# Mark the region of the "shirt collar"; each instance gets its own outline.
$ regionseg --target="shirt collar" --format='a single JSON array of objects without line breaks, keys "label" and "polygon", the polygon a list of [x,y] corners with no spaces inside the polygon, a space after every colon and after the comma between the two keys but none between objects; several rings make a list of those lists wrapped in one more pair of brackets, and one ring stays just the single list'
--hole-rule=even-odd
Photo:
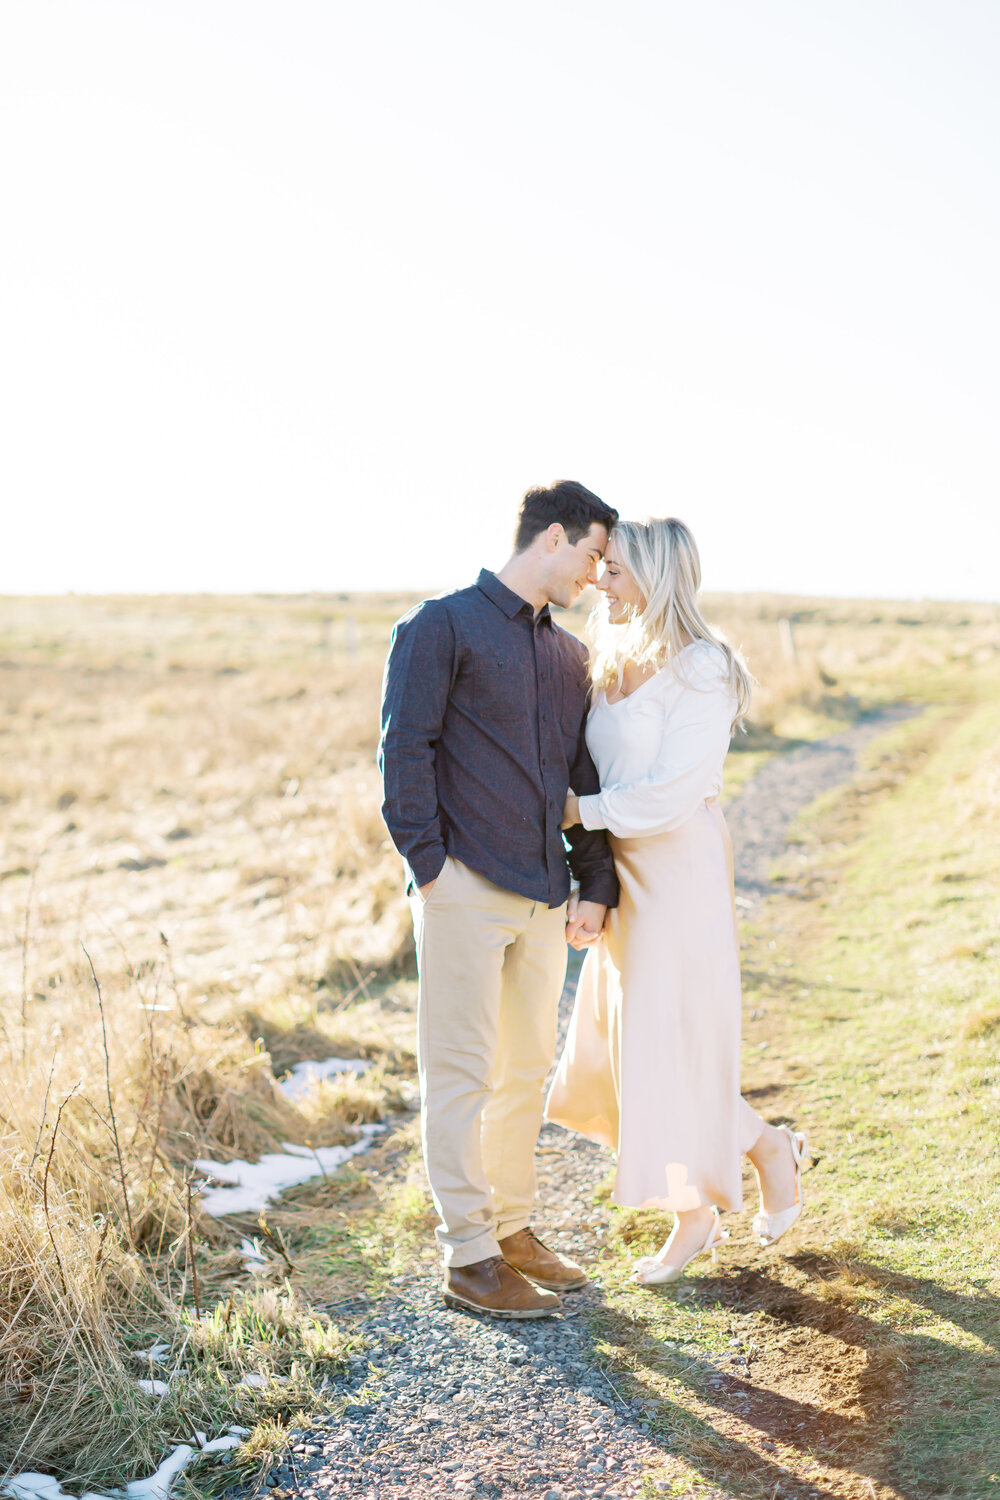
[{"label": "shirt collar", "polygon": [[[523,610],[527,610],[530,616],[534,613],[529,603],[501,582],[495,574],[483,568],[480,573],[477,582],[477,587],[511,619]],[[539,620],[545,620],[551,623],[551,617],[548,602],[538,614]]]}]

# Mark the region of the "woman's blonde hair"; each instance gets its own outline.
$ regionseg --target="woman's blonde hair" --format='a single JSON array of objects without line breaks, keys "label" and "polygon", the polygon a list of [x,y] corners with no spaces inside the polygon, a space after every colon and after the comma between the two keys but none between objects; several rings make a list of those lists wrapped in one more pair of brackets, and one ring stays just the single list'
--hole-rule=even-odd
[{"label": "woman's blonde hair", "polygon": [[595,686],[605,691],[621,687],[625,667],[630,661],[639,665],[668,665],[681,649],[692,641],[705,641],[717,647],[725,657],[730,685],[738,703],[733,727],[739,727],[750,706],[752,678],[739,653],[707,624],[698,606],[697,595],[702,576],[697,546],[688,527],[680,519],[650,519],[644,522],[622,521],[615,526],[611,536],[622,562],[632,574],[647,603],[641,611],[633,611],[625,626],[609,624],[606,601],[603,597],[591,616],[591,675]]}]

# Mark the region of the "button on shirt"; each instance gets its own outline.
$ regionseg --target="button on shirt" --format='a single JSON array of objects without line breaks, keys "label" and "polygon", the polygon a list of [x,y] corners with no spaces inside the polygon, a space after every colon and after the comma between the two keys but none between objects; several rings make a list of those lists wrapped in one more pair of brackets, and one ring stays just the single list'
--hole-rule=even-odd
[{"label": "button on shirt", "polygon": [[449,854],[499,886],[555,908],[567,899],[570,867],[581,886],[581,899],[614,906],[619,889],[605,833],[576,826],[564,838],[560,828],[567,789],[583,795],[599,792],[599,780],[584,739],[589,686],[584,645],[552,621],[547,605],[539,613],[485,569],[474,586],[422,602],[395,625],[384,678],[379,763],[386,789],[382,816],[416,886],[435,880]]}]

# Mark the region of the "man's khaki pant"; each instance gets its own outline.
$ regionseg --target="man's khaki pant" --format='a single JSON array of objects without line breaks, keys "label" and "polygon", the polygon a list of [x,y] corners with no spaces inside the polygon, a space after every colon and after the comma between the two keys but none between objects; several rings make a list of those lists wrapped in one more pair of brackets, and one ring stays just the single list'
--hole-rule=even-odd
[{"label": "man's khaki pant", "polygon": [[566,968],[565,907],[553,908],[504,890],[449,856],[426,901],[415,891],[411,897],[419,972],[418,1043],[424,1158],[434,1202],[442,1223],[436,1232],[448,1266],[463,1266],[499,1254],[497,1241],[527,1226],[536,1193],[534,1154],[542,1117],[544,1081],[553,1060],[559,1000]]}]

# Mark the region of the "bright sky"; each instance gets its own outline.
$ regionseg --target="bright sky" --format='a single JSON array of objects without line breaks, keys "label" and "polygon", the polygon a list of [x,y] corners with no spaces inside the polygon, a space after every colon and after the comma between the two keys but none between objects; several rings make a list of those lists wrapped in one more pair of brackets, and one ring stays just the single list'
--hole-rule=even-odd
[{"label": "bright sky", "polygon": [[530,483],[577,477],[626,515],[678,514],[694,527],[711,589],[1000,599],[1000,6],[989,0],[441,0],[4,0],[0,12],[0,507],[0,592],[219,591],[449,587],[504,561],[519,495]]}]

